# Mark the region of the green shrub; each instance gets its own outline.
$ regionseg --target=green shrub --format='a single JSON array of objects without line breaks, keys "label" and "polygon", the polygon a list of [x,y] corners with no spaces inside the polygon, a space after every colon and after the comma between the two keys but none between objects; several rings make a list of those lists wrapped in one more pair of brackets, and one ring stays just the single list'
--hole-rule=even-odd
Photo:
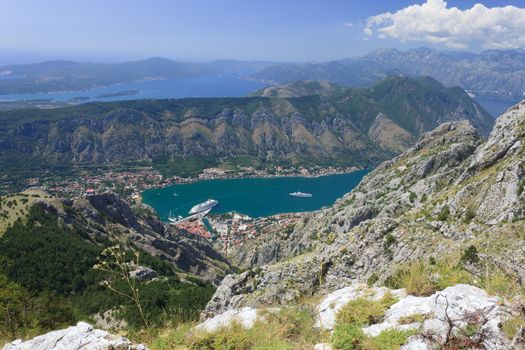
[{"label": "green shrub", "polygon": [[19,336],[22,336],[27,329],[32,326],[35,320],[31,315],[31,310],[30,295],[28,291],[17,283],[14,283],[8,280],[6,276],[0,275],[0,335],[6,335],[10,338],[13,339]]},{"label": "green shrub", "polygon": [[384,315],[386,310],[392,305],[398,301],[391,293],[387,293],[379,300],[373,300],[363,297],[357,298],[348,302],[346,305],[341,308],[336,317],[336,321],[339,323],[348,323],[363,326],[369,325],[380,322]]},{"label": "green shrub", "polygon": [[370,287],[374,285],[379,279],[378,275],[374,273],[367,279],[367,285]]},{"label": "green shrub", "polygon": [[414,192],[410,192],[409,197],[409,199],[410,203],[414,203],[417,197],[417,196]]},{"label": "green shrub", "polygon": [[503,322],[502,327],[503,332],[504,332],[508,339],[513,339],[513,338],[521,327],[525,327],[525,318],[523,317],[518,316],[514,316],[510,318]]},{"label": "green shrub", "polygon": [[383,331],[377,336],[370,338],[366,341],[367,345],[366,349],[377,350],[396,350],[400,349],[400,346],[404,344],[410,336],[416,333],[413,331],[405,331],[394,329],[387,329]]},{"label": "green shrub", "polygon": [[358,350],[365,349],[365,345],[366,337],[360,326],[353,324],[344,323],[342,324],[336,324],[332,337],[332,344],[336,349],[347,350]]},{"label": "green shrub", "polygon": [[477,249],[475,246],[471,245],[464,251],[459,262],[463,265],[468,263],[472,264],[476,264],[479,263],[480,259],[478,255]]},{"label": "green shrub", "polygon": [[438,220],[442,221],[446,221],[448,218],[450,213],[450,209],[448,205],[444,205],[441,210],[439,214],[438,215]]},{"label": "green shrub", "polygon": [[474,207],[470,206],[469,206],[466,211],[464,218],[463,223],[468,224],[473,220],[476,215],[476,211]]},{"label": "green shrub", "polygon": [[412,263],[406,267],[399,270],[397,274],[394,278],[397,285],[406,289],[407,294],[419,296],[427,296],[432,294],[435,290],[435,286],[431,278],[431,276],[424,263],[420,261]]},{"label": "green shrub", "polygon": [[385,237],[385,247],[388,248],[393,245],[397,243],[397,239],[391,234],[389,232]]}]

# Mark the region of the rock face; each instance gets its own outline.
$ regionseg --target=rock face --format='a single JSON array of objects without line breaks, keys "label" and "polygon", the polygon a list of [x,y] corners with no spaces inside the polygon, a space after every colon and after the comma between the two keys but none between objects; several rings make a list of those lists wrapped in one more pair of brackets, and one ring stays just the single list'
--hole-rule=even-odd
[{"label": "rock face", "polygon": [[[72,225],[83,231],[94,242],[108,242],[124,243],[131,242],[137,247],[150,254],[161,258],[175,265],[183,271],[194,274],[215,284],[219,282],[229,270],[229,264],[211,245],[208,241],[202,238],[174,228],[161,222],[153,211],[146,206],[138,205],[131,207],[128,203],[112,193],[105,193],[84,198],[79,198],[72,201],[64,200],[57,205],[55,201],[44,201],[35,204],[40,206],[53,215],[57,216],[64,224]],[[154,277],[149,269],[143,268],[135,272],[139,278],[150,279]]]},{"label": "rock face", "polygon": [[344,92],[293,98],[275,98],[257,97],[230,99],[206,99],[135,101],[101,104],[88,104],[50,111],[13,111],[0,113],[0,151],[3,155],[0,170],[10,170],[23,159],[32,159],[23,166],[42,164],[62,166],[146,162],[161,164],[183,158],[212,162],[219,162],[241,156],[255,161],[275,164],[281,162],[324,165],[372,166],[406,149],[423,133],[446,121],[469,119],[481,133],[488,133],[494,120],[462,90],[444,88],[439,83],[425,79],[414,80],[402,77],[393,77],[371,88],[359,90],[339,89]]},{"label": "rock face", "polygon": [[4,346],[3,350],[73,350],[147,350],[144,345],[137,344],[133,344],[126,338],[113,335],[103,330],[95,329],[90,325],[80,321],[77,325],[61,330],[50,332],[27,341],[17,340]]},{"label": "rock face", "polygon": [[[392,274],[398,266],[414,260],[434,258],[438,260],[452,254],[462,254],[469,245],[475,245],[484,258],[518,280],[525,280],[525,255],[515,253],[525,251],[525,242],[523,238],[525,213],[524,172],[525,101],[512,108],[499,118],[487,141],[483,143],[472,126],[467,122],[446,123],[421,137],[416,145],[397,157],[382,164],[364,178],[361,184],[330,207],[314,213],[306,214],[285,241],[275,237],[264,237],[243,247],[243,261],[246,267],[262,266],[242,275],[230,275],[221,285],[203,313],[207,317],[223,312],[230,307],[257,306],[278,303],[286,303],[319,292],[329,292],[345,287],[357,280],[365,281],[370,278],[382,282]],[[261,253],[269,243],[273,247],[272,254]]]}]

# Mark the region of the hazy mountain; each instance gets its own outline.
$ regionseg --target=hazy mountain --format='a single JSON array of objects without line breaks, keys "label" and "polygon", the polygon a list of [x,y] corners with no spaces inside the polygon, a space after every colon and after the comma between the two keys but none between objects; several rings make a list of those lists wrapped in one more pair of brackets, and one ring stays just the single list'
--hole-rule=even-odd
[{"label": "hazy mountain", "polygon": [[[19,176],[21,171],[27,172],[59,166],[67,168],[74,165],[149,163],[160,167],[167,173],[176,173],[182,161],[194,160],[204,167],[223,162],[235,162],[239,159],[258,164],[302,164],[321,165],[372,166],[410,147],[421,134],[446,121],[467,119],[482,133],[487,134],[494,120],[461,89],[444,87],[431,78],[410,79],[403,77],[391,77],[372,87],[363,89],[351,89],[335,88],[340,93],[287,98],[270,98],[266,97],[145,100],[105,103],[93,103],[53,110],[20,110],[0,113],[0,140],[1,168],[4,173]],[[311,82],[293,84],[296,88],[309,89]]]},{"label": "hazy mountain", "polygon": [[346,88],[328,81],[323,81],[308,80],[304,81],[296,81],[283,85],[274,85],[258,90],[249,96],[272,97],[298,97],[314,95],[333,95],[342,93],[348,89]]},{"label": "hazy mountain", "polygon": [[268,67],[253,75],[253,79],[267,80],[282,83],[298,80],[327,80],[350,86],[364,86],[382,79],[385,75],[396,72],[415,76],[426,75],[431,76],[446,86],[459,86],[479,97],[510,101],[516,101],[522,98],[525,88],[525,50],[488,50],[478,54],[463,52],[445,52],[422,48],[404,52],[393,49],[382,49],[376,50],[360,58],[339,60],[330,62],[306,64],[281,64]]},{"label": "hazy mountain", "polygon": [[208,65],[175,61],[163,58],[151,58],[145,60],[113,64],[99,63],[84,63],[69,61],[50,61],[36,64],[4,66],[0,68],[0,94],[80,90],[120,83],[152,79],[178,78],[214,74],[219,73]]}]

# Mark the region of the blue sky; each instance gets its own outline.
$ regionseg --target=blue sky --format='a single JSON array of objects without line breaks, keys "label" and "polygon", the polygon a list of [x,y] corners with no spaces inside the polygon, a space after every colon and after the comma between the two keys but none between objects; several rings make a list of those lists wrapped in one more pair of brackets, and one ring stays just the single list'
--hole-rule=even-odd
[{"label": "blue sky", "polygon": [[[422,46],[455,49],[479,50],[485,48],[483,28],[472,34],[472,48],[468,37],[450,38],[426,40],[427,34],[416,35],[400,31],[399,26],[385,29],[385,22],[371,27],[370,36],[364,33],[368,18],[389,12],[394,13],[414,4],[422,4],[427,1],[387,0],[382,1],[322,0],[154,0],[150,1],[134,0],[0,0],[0,65],[9,63],[59,58],[87,61],[118,61],[158,56],[184,60],[209,60],[223,58],[230,59],[288,61],[321,61],[361,55],[377,47],[395,47],[401,49]],[[507,46],[521,47],[522,29],[519,23],[505,31],[513,34]],[[524,8],[523,0],[492,0],[482,2],[489,8],[511,5]],[[467,11],[480,1],[460,0],[449,0],[446,8],[458,7],[460,11]],[[397,17],[388,17],[388,21],[399,21],[401,27],[409,20],[401,11]],[[421,21],[441,22],[441,18],[428,16],[422,7]],[[499,23],[496,12],[486,12]],[[521,12],[517,12],[517,22],[521,19]]]}]

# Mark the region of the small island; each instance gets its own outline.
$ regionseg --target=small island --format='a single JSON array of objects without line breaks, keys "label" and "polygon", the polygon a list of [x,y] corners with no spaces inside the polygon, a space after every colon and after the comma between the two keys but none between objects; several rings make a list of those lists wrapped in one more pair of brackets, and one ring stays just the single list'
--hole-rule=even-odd
[{"label": "small island", "polygon": [[96,98],[107,98],[125,96],[131,96],[136,95],[141,92],[140,91],[135,89],[132,89],[128,90],[111,93],[108,93],[97,95]]}]

